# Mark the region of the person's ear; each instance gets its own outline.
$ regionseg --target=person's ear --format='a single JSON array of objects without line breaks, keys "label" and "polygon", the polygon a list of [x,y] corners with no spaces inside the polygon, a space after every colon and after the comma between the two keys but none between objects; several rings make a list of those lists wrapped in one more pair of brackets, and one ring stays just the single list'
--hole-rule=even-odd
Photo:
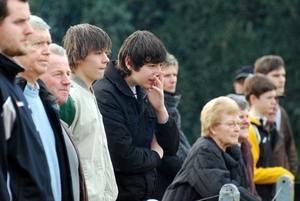
[{"label": "person's ear", "polygon": [[215,126],[210,126],[209,129],[212,135],[215,135],[216,134],[216,130]]},{"label": "person's ear", "polygon": [[257,97],[253,94],[252,93],[249,97],[250,102],[251,104],[257,100]]},{"label": "person's ear", "polygon": [[132,68],[132,64],[129,56],[128,55],[125,59],[125,64],[129,71],[130,70],[131,72]]}]

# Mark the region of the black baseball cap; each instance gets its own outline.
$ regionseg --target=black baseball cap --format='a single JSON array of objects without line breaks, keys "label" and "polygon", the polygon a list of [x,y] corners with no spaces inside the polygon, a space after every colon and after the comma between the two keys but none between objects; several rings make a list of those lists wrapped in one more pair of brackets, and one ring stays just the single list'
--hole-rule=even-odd
[{"label": "black baseball cap", "polygon": [[248,66],[244,66],[241,68],[235,71],[235,80],[237,80],[241,78],[245,78],[252,75],[253,73],[253,68],[254,70],[253,66],[249,65]]}]

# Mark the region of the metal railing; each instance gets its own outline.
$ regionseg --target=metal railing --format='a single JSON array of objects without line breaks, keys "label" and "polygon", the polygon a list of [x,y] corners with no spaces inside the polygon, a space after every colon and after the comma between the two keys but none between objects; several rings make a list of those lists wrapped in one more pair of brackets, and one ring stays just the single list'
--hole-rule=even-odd
[{"label": "metal railing", "polygon": [[[276,184],[276,193],[272,201],[294,201],[294,182],[289,176],[283,175],[278,180]],[[218,195],[213,196],[205,198],[198,200],[199,201],[208,201],[213,198],[219,197],[219,201],[240,201],[240,193],[238,189],[235,185],[231,184],[227,184],[223,185]]]}]

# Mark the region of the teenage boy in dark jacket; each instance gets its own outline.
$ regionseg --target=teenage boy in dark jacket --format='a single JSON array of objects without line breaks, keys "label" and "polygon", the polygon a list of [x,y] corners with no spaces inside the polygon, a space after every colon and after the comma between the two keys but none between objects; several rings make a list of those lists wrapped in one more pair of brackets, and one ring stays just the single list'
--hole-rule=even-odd
[{"label": "teenage boy in dark jacket", "polygon": [[253,156],[254,170],[254,183],[255,183],[257,192],[263,201],[271,201],[275,193],[275,185],[278,179],[283,175],[288,175],[293,180],[295,179],[294,175],[286,168],[276,164],[273,157],[274,145],[273,147],[274,138],[277,138],[278,133],[275,129],[272,133],[266,128],[267,115],[271,113],[276,106],[276,86],[264,75],[260,74],[256,74],[246,80],[245,85],[245,97],[250,107],[249,116],[251,123],[249,127],[249,137],[248,139],[252,146],[251,151]]},{"label": "teenage boy in dark jacket", "polygon": [[163,75],[161,71],[161,66],[166,57],[166,49],[159,39],[151,33],[147,31],[136,31],[125,40],[119,51],[118,57],[118,61],[109,63],[105,72],[104,77],[93,85],[99,108],[102,114],[112,161],[119,191],[118,200],[145,200],[152,194],[155,186],[156,176],[155,168],[159,166],[163,155],[173,155],[177,152],[179,141],[179,131],[173,118],[167,112],[164,102],[163,86],[162,83]]},{"label": "teenage boy in dark jacket", "polygon": [[[279,137],[276,142],[273,154],[274,160],[275,165],[282,166],[292,172],[296,176],[298,169],[298,161],[297,150],[295,142],[294,136],[288,115],[285,109],[281,105],[277,104],[277,109],[275,109],[275,118],[273,112],[266,117],[268,118],[267,125],[269,126],[274,124],[276,129],[279,133]],[[286,77],[286,73],[284,60],[280,56],[276,55],[266,55],[257,59],[255,63],[255,68],[254,70],[255,74],[260,73],[266,75],[270,80],[276,87],[276,95],[280,97],[284,97]]]},{"label": "teenage boy in dark jacket", "polygon": [[0,121],[0,198],[1,201],[17,200],[28,201],[53,201],[53,198],[50,183],[50,175],[44,150],[40,138],[33,121],[32,116],[32,111],[29,109],[28,104],[20,88],[14,83],[16,74],[25,70],[12,60],[14,56],[28,54],[27,38],[33,31],[28,22],[30,14],[29,6],[26,0],[0,0],[0,71],[0,112],[1,116]]}]

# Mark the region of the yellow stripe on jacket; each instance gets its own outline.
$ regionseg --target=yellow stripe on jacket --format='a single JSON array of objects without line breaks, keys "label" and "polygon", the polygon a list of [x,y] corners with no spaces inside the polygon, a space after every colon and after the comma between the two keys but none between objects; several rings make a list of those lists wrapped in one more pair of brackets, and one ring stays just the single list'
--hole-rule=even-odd
[{"label": "yellow stripe on jacket", "polygon": [[[295,177],[291,172],[284,168],[279,166],[273,167],[257,167],[257,163],[259,159],[260,153],[260,149],[259,144],[254,126],[250,123],[249,130],[249,135],[248,139],[252,146],[251,151],[253,156],[254,168],[254,183],[257,184],[272,184],[276,183],[280,176],[284,175],[288,175],[289,176],[295,181]],[[251,123],[255,123],[256,125],[260,125],[259,121],[252,117],[250,117],[250,121]],[[272,157],[274,156],[269,156]]]}]

